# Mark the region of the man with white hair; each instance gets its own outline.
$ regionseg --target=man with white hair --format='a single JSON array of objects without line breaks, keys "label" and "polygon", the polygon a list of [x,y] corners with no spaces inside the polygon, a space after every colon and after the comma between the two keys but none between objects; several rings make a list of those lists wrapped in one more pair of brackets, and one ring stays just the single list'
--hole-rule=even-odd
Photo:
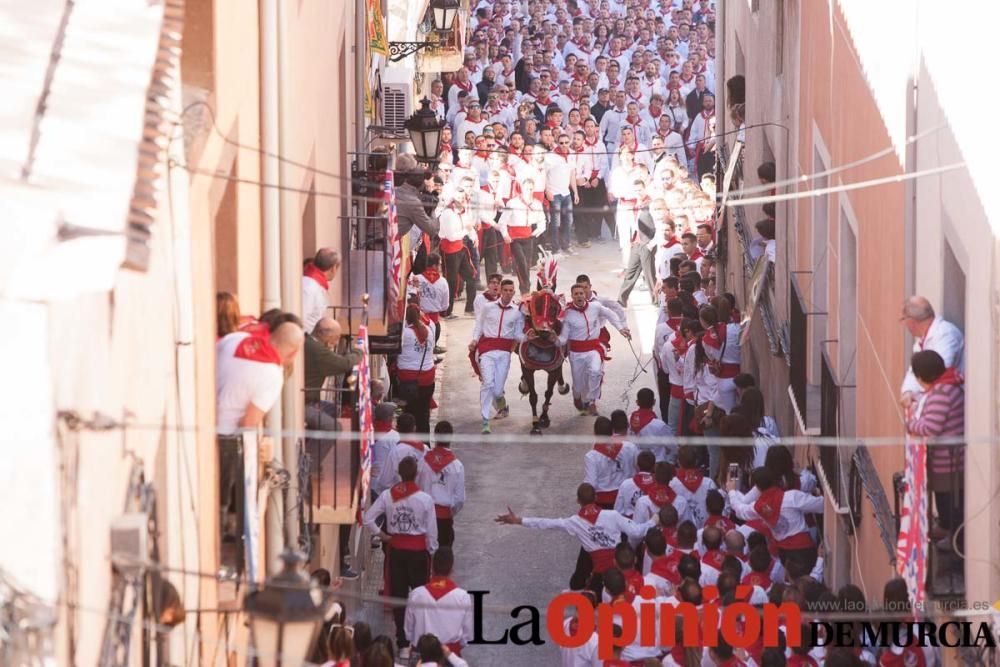
[{"label": "man with white hair", "polygon": [[311,332],[328,307],[327,294],[329,283],[336,275],[341,263],[339,252],[330,248],[321,248],[317,252],[312,261],[305,266],[302,281],[302,318],[305,329]]},{"label": "man with white hair", "polygon": [[[917,352],[927,350],[932,350],[938,353],[944,361],[946,368],[954,368],[960,372],[964,372],[964,335],[955,325],[937,316],[930,302],[923,296],[912,296],[904,303],[901,320],[914,339],[912,351]],[[922,396],[923,391],[908,363],[907,371],[902,385],[900,403],[906,409]]]}]

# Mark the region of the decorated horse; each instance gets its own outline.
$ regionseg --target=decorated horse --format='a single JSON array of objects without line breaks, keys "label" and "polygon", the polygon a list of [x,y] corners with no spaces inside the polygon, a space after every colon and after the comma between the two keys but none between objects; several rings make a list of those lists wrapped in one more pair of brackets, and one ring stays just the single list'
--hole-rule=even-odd
[{"label": "decorated horse", "polygon": [[[556,385],[563,396],[569,392],[569,386],[563,376],[564,351],[557,341],[562,327],[561,315],[564,305],[562,297],[555,294],[556,285],[557,261],[547,252],[542,259],[538,277],[537,290],[521,301],[521,307],[529,337],[517,347],[522,373],[518,391],[529,397],[533,416],[531,434],[540,435],[550,424],[548,412]],[[535,382],[535,372],[540,370],[547,372],[547,382],[540,416],[537,409],[538,397]]]}]

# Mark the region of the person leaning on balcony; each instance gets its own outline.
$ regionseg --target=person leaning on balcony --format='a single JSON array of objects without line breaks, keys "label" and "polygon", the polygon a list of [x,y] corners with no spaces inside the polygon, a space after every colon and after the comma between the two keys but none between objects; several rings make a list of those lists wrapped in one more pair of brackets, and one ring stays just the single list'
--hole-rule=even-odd
[{"label": "person leaning on balcony", "polygon": [[305,331],[312,331],[321,317],[323,317],[328,307],[327,292],[329,288],[329,281],[335,277],[341,265],[340,255],[337,251],[329,248],[321,248],[317,252],[312,261],[306,264],[302,281],[302,318]]},{"label": "person leaning on balcony", "polygon": [[[911,371],[924,393],[911,407],[906,424],[909,434],[924,438],[954,438],[964,435],[964,379],[956,368],[948,367],[940,354],[933,350],[924,350],[914,354],[911,360]],[[956,444],[931,445],[928,449],[928,488],[934,493],[938,515],[938,529],[931,531],[931,538],[936,539],[941,550],[952,550],[952,534],[963,523],[964,509],[964,497],[962,491],[964,476],[964,445]],[[961,535],[958,542],[961,548]]]},{"label": "person leaning on balcony", "polygon": [[[332,418],[336,418],[332,402],[322,400],[321,389],[326,379],[331,376],[349,374],[362,357],[360,351],[352,350],[342,354],[335,351],[342,334],[341,326],[337,321],[329,317],[323,317],[318,320],[311,334],[305,337],[304,343],[306,420],[317,422],[312,428],[324,429],[320,413]],[[336,430],[334,425],[330,430]]]},{"label": "person leaning on balcony", "polygon": [[[939,354],[947,368],[955,368],[959,373],[964,373],[964,335],[955,325],[936,315],[929,301],[921,296],[912,296],[904,303],[901,320],[914,338],[913,351],[932,350]],[[900,403],[904,408],[908,408],[917,400],[923,391],[911,368],[907,372],[902,384]]]},{"label": "person leaning on balcony", "polygon": [[428,215],[421,197],[421,191],[425,184],[427,172],[419,166],[415,157],[409,154],[403,154],[396,159],[396,174],[402,179],[395,191],[396,214],[400,239],[404,239],[404,251],[408,251],[413,261],[413,273],[421,273],[423,260],[431,250],[431,242],[436,239],[440,223]]}]

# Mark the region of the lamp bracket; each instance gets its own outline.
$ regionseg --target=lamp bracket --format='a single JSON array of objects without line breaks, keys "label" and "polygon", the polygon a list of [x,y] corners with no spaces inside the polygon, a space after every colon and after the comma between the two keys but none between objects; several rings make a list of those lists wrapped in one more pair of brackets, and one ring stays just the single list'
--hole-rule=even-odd
[{"label": "lamp bracket", "polygon": [[389,49],[390,53],[389,60],[393,62],[397,62],[424,49],[437,45],[437,42],[425,41],[405,41],[403,42],[389,42]]}]

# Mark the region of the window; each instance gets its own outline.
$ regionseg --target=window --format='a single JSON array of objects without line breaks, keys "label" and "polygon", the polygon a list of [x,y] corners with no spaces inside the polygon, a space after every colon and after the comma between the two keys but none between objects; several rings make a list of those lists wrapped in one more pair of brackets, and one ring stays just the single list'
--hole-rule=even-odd
[{"label": "window", "polygon": [[784,32],[784,0],[776,0],[775,42],[776,47],[775,60],[775,74],[780,76],[783,72]]},{"label": "window", "polygon": [[837,368],[841,392],[839,400],[839,430],[841,435],[851,436],[855,433],[854,408],[857,344],[858,312],[858,283],[857,238],[851,216],[847,208],[847,199],[841,208],[840,229],[840,241],[838,327],[838,339]]},{"label": "window", "polygon": [[239,292],[239,276],[238,253],[232,251],[238,247],[239,226],[238,222],[237,183],[234,179],[238,177],[238,163],[234,158],[228,180],[225,181],[225,188],[213,221],[216,290],[230,292],[237,296]]},{"label": "window", "polygon": [[[944,238],[943,261],[942,317],[964,331],[965,327],[966,281],[966,275],[955,255],[947,236]],[[951,225],[943,225],[946,230]]]}]

